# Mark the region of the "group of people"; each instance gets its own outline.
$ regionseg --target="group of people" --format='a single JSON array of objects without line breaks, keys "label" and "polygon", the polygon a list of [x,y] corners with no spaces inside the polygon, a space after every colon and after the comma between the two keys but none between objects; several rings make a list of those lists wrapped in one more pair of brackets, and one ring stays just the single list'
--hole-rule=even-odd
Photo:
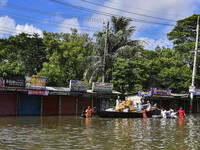
[{"label": "group of people", "polygon": [[[174,110],[170,108],[167,112],[167,110],[163,108],[161,109],[158,108],[156,109],[162,111],[160,112],[160,116],[164,118],[170,117],[173,118],[177,118],[177,113],[179,113],[179,118],[185,118],[183,117],[187,118],[186,117],[185,111],[182,108],[182,107],[179,108],[181,109],[176,112],[174,112]],[[133,106],[134,106],[136,111],[141,112],[142,112],[143,116],[143,118],[146,118],[147,117],[146,112],[146,111],[150,111],[151,109],[151,105],[149,101],[148,100],[146,104],[144,104],[144,98],[142,94],[142,99],[141,97],[140,103],[139,103],[134,104],[133,102]],[[116,101],[116,106],[120,104],[123,101],[119,98],[121,97],[119,95]]]},{"label": "group of people", "polygon": [[[151,105],[149,101],[148,100],[146,104],[144,104],[144,101],[143,96],[140,101],[140,103],[135,103],[137,104],[133,103],[133,105],[136,111],[141,112],[142,110],[149,111],[150,111],[151,107]],[[122,101],[120,98],[120,96],[118,96],[116,102],[116,106],[120,104]]]},{"label": "group of people", "polygon": [[170,108],[167,112],[167,110],[163,108],[162,109],[156,108],[161,111],[160,116],[163,118],[171,117],[172,118],[177,118],[177,115],[175,114],[179,113],[179,117],[180,119],[184,118],[184,115],[186,119],[186,115],[185,112],[182,108],[181,106],[180,109],[176,112],[174,112],[174,110]]},{"label": "group of people", "polygon": [[91,117],[92,115],[92,109],[89,105],[87,109],[83,108],[81,114],[82,117]]}]

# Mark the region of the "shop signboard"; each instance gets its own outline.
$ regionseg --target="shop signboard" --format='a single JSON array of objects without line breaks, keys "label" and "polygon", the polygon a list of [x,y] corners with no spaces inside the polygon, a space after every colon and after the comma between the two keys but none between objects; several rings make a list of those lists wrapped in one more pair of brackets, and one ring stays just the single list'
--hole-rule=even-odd
[{"label": "shop signboard", "polygon": [[155,95],[171,95],[171,90],[170,89],[156,88],[152,88],[152,94]]},{"label": "shop signboard", "polygon": [[142,97],[142,94],[145,98],[146,97],[152,96],[152,91],[138,91],[138,96]]},{"label": "shop signboard", "polygon": [[5,79],[4,81],[3,77],[0,77],[0,88],[5,86]]},{"label": "shop signboard", "polygon": [[5,83],[5,87],[9,87],[20,88],[24,88],[25,86],[25,79],[24,78],[12,77],[4,77]]},{"label": "shop signboard", "polygon": [[195,93],[196,92],[195,88],[196,90],[195,86],[189,86],[189,93]]},{"label": "shop signboard", "polygon": [[111,83],[103,83],[93,82],[92,89],[93,92],[108,93],[112,93],[113,88],[113,84]]},{"label": "shop signboard", "polygon": [[88,88],[88,82],[84,81],[70,80],[70,86],[69,84],[70,91],[75,92],[86,92]]},{"label": "shop signboard", "polygon": [[200,95],[200,89],[195,89],[195,91],[194,95]]},{"label": "shop signboard", "polygon": [[49,91],[41,90],[28,90],[28,95],[48,95],[49,93]]},{"label": "shop signboard", "polygon": [[45,89],[46,87],[46,78],[36,77],[26,77],[26,88],[29,89]]}]

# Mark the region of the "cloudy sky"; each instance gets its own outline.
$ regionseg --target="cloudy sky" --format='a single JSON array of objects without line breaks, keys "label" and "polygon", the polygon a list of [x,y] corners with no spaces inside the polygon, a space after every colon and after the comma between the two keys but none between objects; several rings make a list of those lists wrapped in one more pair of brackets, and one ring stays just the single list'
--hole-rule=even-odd
[{"label": "cloudy sky", "polygon": [[153,49],[158,45],[168,47],[172,47],[172,43],[167,40],[166,34],[170,32],[176,24],[176,21],[190,16],[194,14],[200,14],[200,0],[33,0],[0,0],[0,38],[9,36],[10,35],[15,35],[22,32],[30,33],[31,34],[36,32],[42,36],[42,31],[46,30],[48,32],[60,32],[71,33],[70,28],[76,28],[81,33],[87,33],[92,36],[97,31],[101,31],[106,22],[110,20],[110,16],[114,15],[117,16],[124,16],[132,19],[131,24],[137,28],[132,38],[145,40],[147,43],[146,48]]}]

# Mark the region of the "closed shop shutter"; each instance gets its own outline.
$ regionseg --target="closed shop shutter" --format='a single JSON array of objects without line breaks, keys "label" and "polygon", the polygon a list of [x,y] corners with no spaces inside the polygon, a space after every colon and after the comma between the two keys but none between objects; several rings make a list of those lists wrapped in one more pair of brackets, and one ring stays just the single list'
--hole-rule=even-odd
[{"label": "closed shop shutter", "polygon": [[0,116],[14,116],[16,115],[17,105],[17,94],[3,93],[1,93],[0,96]]},{"label": "closed shop shutter", "polygon": [[79,98],[78,101],[78,114],[81,114],[82,109],[85,108],[86,108],[87,110],[88,106],[92,106],[92,99],[90,98]]},{"label": "closed shop shutter", "polygon": [[76,113],[76,98],[74,97],[69,97],[63,96],[61,99],[61,115],[75,115]]},{"label": "closed shop shutter", "polygon": [[19,115],[22,116],[40,116],[41,114],[41,96],[37,95],[26,95],[22,94],[21,96],[20,94],[19,109]]},{"label": "closed shop shutter", "polygon": [[59,107],[59,97],[57,96],[45,96],[44,95],[43,100],[42,115],[58,115]]},{"label": "closed shop shutter", "polygon": [[93,107],[96,107],[98,111],[99,109],[100,111],[100,99],[93,99]]}]

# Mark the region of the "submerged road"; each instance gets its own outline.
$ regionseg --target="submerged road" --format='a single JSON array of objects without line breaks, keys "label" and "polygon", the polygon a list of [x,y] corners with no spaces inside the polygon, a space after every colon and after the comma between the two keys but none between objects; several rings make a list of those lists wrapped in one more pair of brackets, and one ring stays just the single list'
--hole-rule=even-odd
[{"label": "submerged road", "polygon": [[64,116],[56,117],[58,116],[24,117],[0,117],[0,149],[56,149],[107,149],[146,149],[200,149],[200,114],[193,114],[191,115],[187,115],[187,119],[172,119],[142,118],[100,118],[96,116],[90,119],[84,118],[77,116]]}]

